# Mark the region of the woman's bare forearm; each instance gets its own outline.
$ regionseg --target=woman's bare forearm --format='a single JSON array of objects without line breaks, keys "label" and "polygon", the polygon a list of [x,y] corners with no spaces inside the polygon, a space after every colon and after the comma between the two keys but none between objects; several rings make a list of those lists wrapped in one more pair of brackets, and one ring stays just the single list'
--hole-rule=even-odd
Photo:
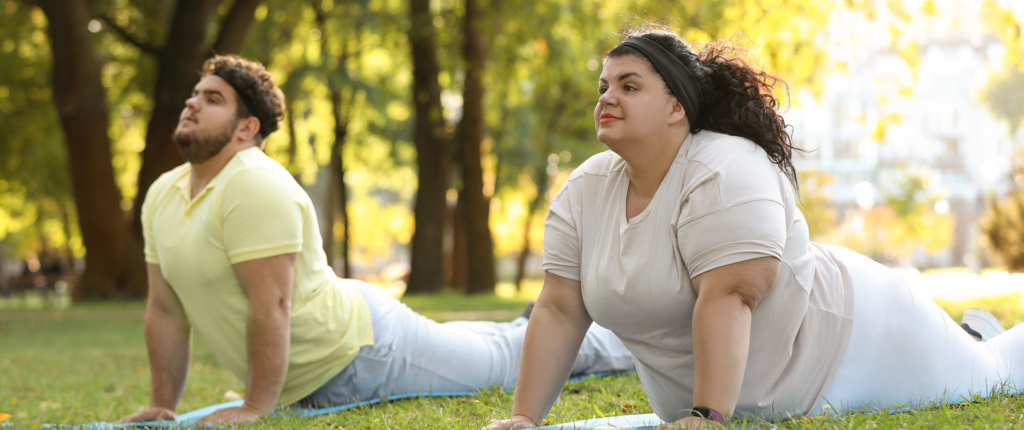
[{"label": "woman's bare forearm", "polygon": [[578,281],[573,281],[546,273],[545,284],[537,304],[531,315],[524,346],[513,409],[513,414],[527,417],[539,424],[553,405],[571,372],[581,345],[592,321],[583,304]]},{"label": "woman's bare forearm", "polygon": [[694,405],[712,409],[728,417],[735,409],[743,380],[749,347],[752,311],[738,296],[731,294],[717,294],[709,292],[698,297],[693,314],[694,374]]}]

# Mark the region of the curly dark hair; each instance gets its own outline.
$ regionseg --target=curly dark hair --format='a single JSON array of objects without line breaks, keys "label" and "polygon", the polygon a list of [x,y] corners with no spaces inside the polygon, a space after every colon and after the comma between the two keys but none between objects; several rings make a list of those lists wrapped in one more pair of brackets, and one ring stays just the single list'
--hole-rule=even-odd
[{"label": "curly dark hair", "polygon": [[261,141],[269,135],[280,128],[280,122],[283,118],[285,107],[285,98],[283,93],[277,85],[274,76],[259,62],[247,60],[241,57],[233,55],[218,55],[205,61],[202,67],[200,79],[213,75],[223,79],[234,88],[236,93],[237,113],[238,118],[247,118],[255,116],[260,122],[260,128],[256,138]]},{"label": "curly dark hair", "polygon": [[[777,165],[798,193],[799,187],[797,174],[792,162],[792,140],[783,117],[777,113],[780,103],[773,93],[775,86],[780,83],[788,92],[788,87],[783,80],[745,61],[748,50],[733,39],[722,39],[708,42],[696,54],[685,41],[675,34],[664,29],[644,28],[625,32],[623,40],[629,37],[642,37],[658,44],[682,62],[696,80],[703,95],[703,102],[696,119],[690,118],[691,132],[695,133],[705,130],[746,138],[764,149],[772,163]],[[649,62],[638,50],[620,44],[605,54],[605,59],[625,56],[635,56]]]}]

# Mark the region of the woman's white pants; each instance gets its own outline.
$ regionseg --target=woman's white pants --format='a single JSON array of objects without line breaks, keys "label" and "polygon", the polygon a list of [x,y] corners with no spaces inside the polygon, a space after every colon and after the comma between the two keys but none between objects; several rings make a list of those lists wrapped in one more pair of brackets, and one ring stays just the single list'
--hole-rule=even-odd
[{"label": "woman's white pants", "polygon": [[854,320],[848,345],[835,376],[819,403],[810,415],[815,416],[831,410],[835,412],[855,410],[923,406],[969,399],[973,396],[1022,391],[1024,387],[1024,325],[1017,326],[987,342],[977,342],[929,298],[915,292],[899,274],[853,251],[839,247],[830,247],[849,267],[854,287]]}]

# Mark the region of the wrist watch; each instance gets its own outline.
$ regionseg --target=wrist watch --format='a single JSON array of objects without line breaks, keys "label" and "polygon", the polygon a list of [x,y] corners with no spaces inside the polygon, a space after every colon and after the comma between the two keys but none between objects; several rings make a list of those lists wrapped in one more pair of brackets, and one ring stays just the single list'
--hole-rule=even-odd
[{"label": "wrist watch", "polygon": [[724,423],[726,420],[725,416],[718,412],[712,409],[704,407],[696,406],[691,409],[691,416],[701,417],[699,418],[708,419],[720,423]]}]

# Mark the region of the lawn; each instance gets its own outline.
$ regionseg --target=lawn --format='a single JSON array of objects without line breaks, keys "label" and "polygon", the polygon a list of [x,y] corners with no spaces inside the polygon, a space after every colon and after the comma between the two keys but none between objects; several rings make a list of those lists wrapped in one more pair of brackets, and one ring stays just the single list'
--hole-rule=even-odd
[{"label": "lawn", "polygon": [[[79,304],[63,310],[0,310],[0,416],[10,415],[15,428],[33,428],[42,423],[80,423],[112,420],[145,407],[149,400],[149,374],[142,329],[143,304],[136,303]],[[310,419],[280,417],[265,419],[251,428],[428,429],[452,429],[477,428],[495,418],[508,416],[513,394],[493,389],[471,397],[403,400]],[[873,427],[886,428],[1022,428],[1024,421],[1024,396],[1006,396],[972,403],[890,415],[853,415],[831,420],[814,420],[780,424],[779,428],[840,429]],[[604,416],[652,412],[636,375],[587,380],[567,385],[547,421],[554,423]],[[436,297],[417,297],[404,300],[414,309],[440,321],[456,319],[489,319],[508,320],[517,316],[527,300],[514,297],[470,297],[447,295]],[[244,386],[219,365],[209,348],[196,341],[186,391],[178,411],[183,412],[229,400],[234,393],[244,393]],[[1009,327],[1024,320],[1024,296],[1007,296],[962,303],[939,302],[957,321],[965,308],[975,306],[990,309]]]}]

